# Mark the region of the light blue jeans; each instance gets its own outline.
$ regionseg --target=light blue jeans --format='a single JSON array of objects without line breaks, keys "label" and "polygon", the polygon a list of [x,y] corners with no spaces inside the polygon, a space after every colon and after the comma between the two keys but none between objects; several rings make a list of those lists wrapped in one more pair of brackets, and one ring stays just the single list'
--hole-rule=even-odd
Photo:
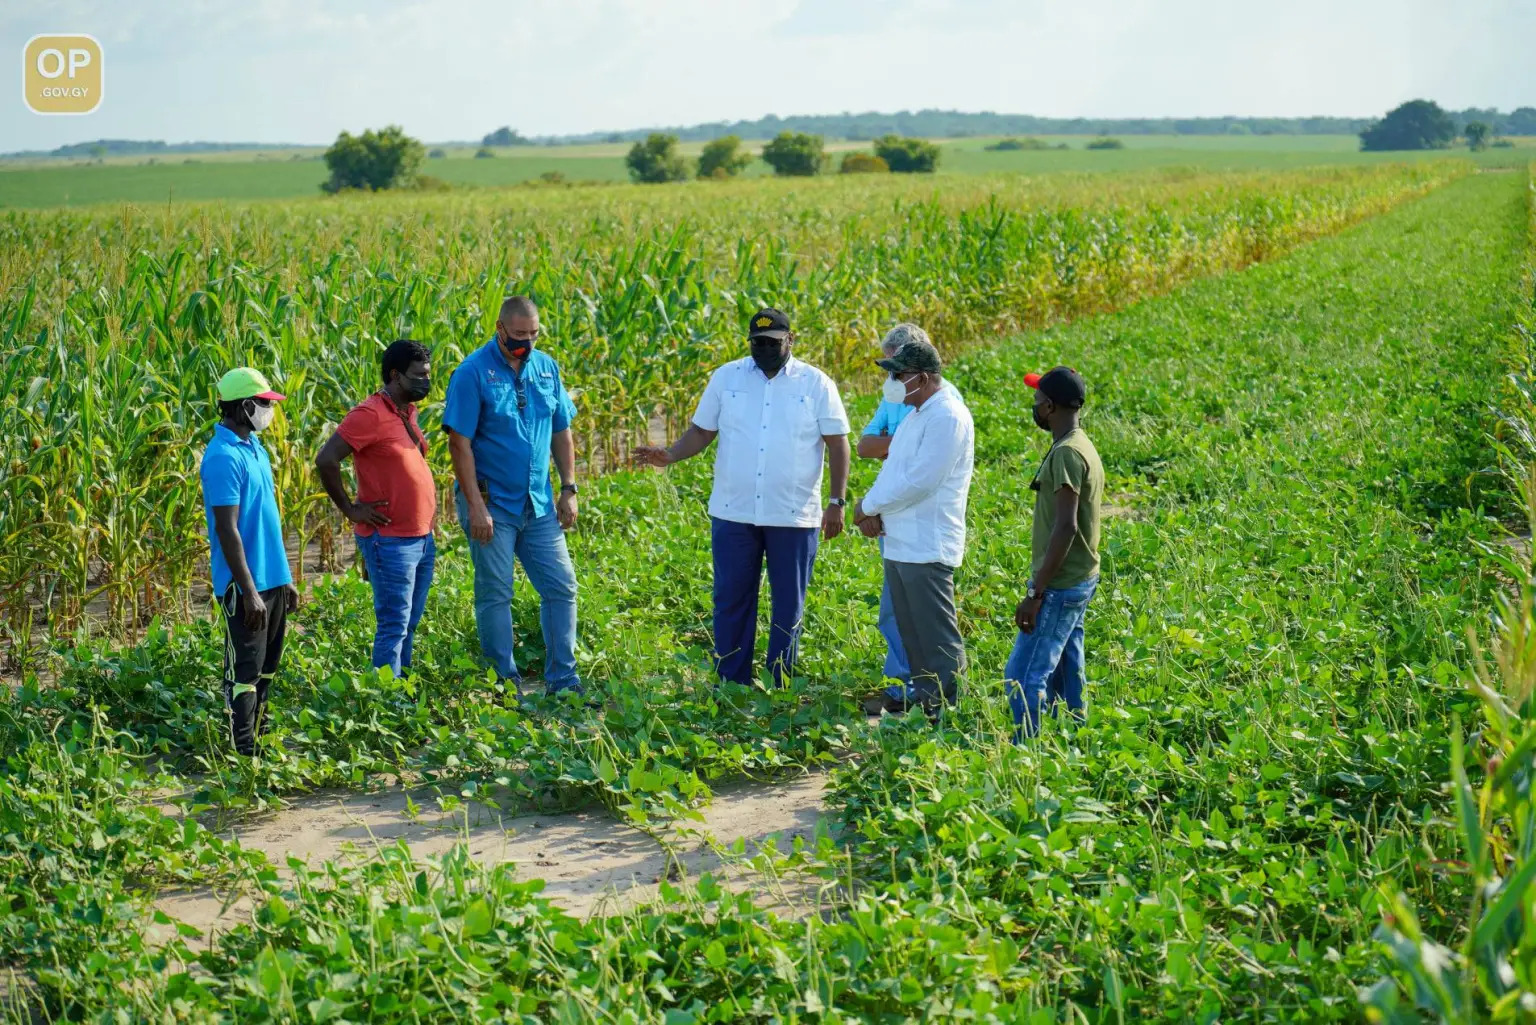
[{"label": "light blue jeans", "polygon": [[1033,632],[1019,632],[1004,671],[1005,684],[1016,728],[1014,741],[1038,733],[1042,703],[1049,711],[1061,700],[1072,713],[1080,713],[1083,707],[1084,671],[1084,625],[1086,608],[1096,590],[1099,581],[1097,577],[1070,588],[1047,590]]},{"label": "light blue jeans", "polygon": [[[469,537],[469,547],[474,573],[474,597],[477,629],[482,653],[503,680],[518,682],[521,678],[513,654],[513,620],[512,611],[514,560],[519,561],[541,600],[540,620],[546,651],[544,681],[548,694],[581,686],[575,660],[577,584],[564,533],[553,509],[543,517],[533,517],[530,503],[516,520],[492,511],[494,530],[491,542],[482,544]],[[469,519],[467,501],[456,487],[456,504],[460,523],[468,537]]]},{"label": "light blue jeans", "polygon": [[[884,678],[902,681],[900,685],[890,685],[886,692],[893,698],[899,700],[909,696],[910,686],[910,668],[897,625],[892,603],[889,580],[883,578],[878,617],[878,628],[886,643],[887,649],[883,670]],[[884,538],[880,537],[878,543],[883,565]]]},{"label": "light blue jeans", "polygon": [[357,536],[355,540],[366,567],[373,594],[376,628],[372,657],[373,667],[389,666],[398,677],[412,665],[414,633],[421,619],[433,576],[435,561],[435,541],[431,533],[418,537],[390,537],[375,533],[368,536]]}]

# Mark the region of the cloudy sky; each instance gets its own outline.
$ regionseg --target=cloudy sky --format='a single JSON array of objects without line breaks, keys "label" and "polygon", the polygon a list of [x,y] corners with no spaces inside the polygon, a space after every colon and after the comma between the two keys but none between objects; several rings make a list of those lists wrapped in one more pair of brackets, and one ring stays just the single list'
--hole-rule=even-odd
[{"label": "cloudy sky", "polygon": [[475,138],[504,123],[532,135],[797,114],[932,107],[1062,116],[1375,115],[1405,99],[1424,95],[1450,107],[1536,105],[1536,0],[882,0],[244,0],[6,0],[0,8],[0,50],[19,63],[25,42],[36,33],[91,33],[104,47],[107,76],[104,104],[87,117],[42,117],[26,111],[17,88],[0,108],[0,150],[45,148],[96,137],[321,143],[341,131],[397,123],[427,141]]}]

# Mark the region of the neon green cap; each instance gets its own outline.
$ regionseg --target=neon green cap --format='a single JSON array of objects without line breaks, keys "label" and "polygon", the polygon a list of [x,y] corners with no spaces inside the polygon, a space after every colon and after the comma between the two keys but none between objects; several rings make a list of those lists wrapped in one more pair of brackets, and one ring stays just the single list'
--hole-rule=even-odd
[{"label": "neon green cap", "polygon": [[279,401],[286,399],[284,395],[273,390],[266,377],[257,370],[246,366],[229,370],[219,381],[217,387],[219,398],[223,401],[232,401],[250,398],[260,398]]}]

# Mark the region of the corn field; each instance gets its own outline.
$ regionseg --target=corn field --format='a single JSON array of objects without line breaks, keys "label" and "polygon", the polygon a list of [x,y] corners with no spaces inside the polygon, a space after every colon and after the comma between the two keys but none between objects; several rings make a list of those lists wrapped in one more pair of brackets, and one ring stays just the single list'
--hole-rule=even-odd
[{"label": "corn field", "polygon": [[416,337],[433,347],[437,385],[422,414],[445,485],[450,466],[436,421],[444,381],[462,356],[489,337],[501,297],[513,291],[531,294],[541,305],[548,350],[560,360],[579,409],[579,451],[590,464],[613,465],[658,419],[674,430],[686,417],[711,368],[742,353],[743,320],[759,304],[786,309],[800,338],[796,353],[851,385],[872,381],[868,362],[881,331],[900,318],[924,323],[947,351],[1013,330],[1122,306],[1200,276],[1242,267],[1395,206],[1471,170],[1453,162],[1220,175],[1186,172],[993,178],[759,181],[660,189],[604,187],[416,197],[371,196],[239,206],[128,207],[93,211],[7,213],[0,224],[0,620],[13,661],[40,641],[70,638],[91,622],[131,637],[155,616],[185,615],[207,565],[197,460],[216,416],[212,385],[229,366],[258,366],[290,397],[267,434],[285,523],[299,552],[316,543],[326,561],[344,530],[310,470],[312,455],[349,407],[378,387],[378,353],[395,337]]}]

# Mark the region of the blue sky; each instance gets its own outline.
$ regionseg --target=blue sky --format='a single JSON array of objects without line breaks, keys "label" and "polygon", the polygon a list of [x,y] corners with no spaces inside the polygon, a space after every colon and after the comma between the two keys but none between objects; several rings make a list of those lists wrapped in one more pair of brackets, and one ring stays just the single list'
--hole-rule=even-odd
[{"label": "blue sky", "polygon": [[397,123],[424,140],[473,139],[504,123],[534,135],[795,114],[934,107],[1065,116],[1372,115],[1419,95],[1452,107],[1536,105],[1535,0],[898,0],[245,0],[8,0],[0,9],[0,50],[19,63],[26,39],[43,32],[89,33],[103,44],[108,78],[102,108],[87,117],[40,117],[25,110],[17,87],[0,107],[0,150],[45,148],[96,137],[320,143],[340,132]]}]

